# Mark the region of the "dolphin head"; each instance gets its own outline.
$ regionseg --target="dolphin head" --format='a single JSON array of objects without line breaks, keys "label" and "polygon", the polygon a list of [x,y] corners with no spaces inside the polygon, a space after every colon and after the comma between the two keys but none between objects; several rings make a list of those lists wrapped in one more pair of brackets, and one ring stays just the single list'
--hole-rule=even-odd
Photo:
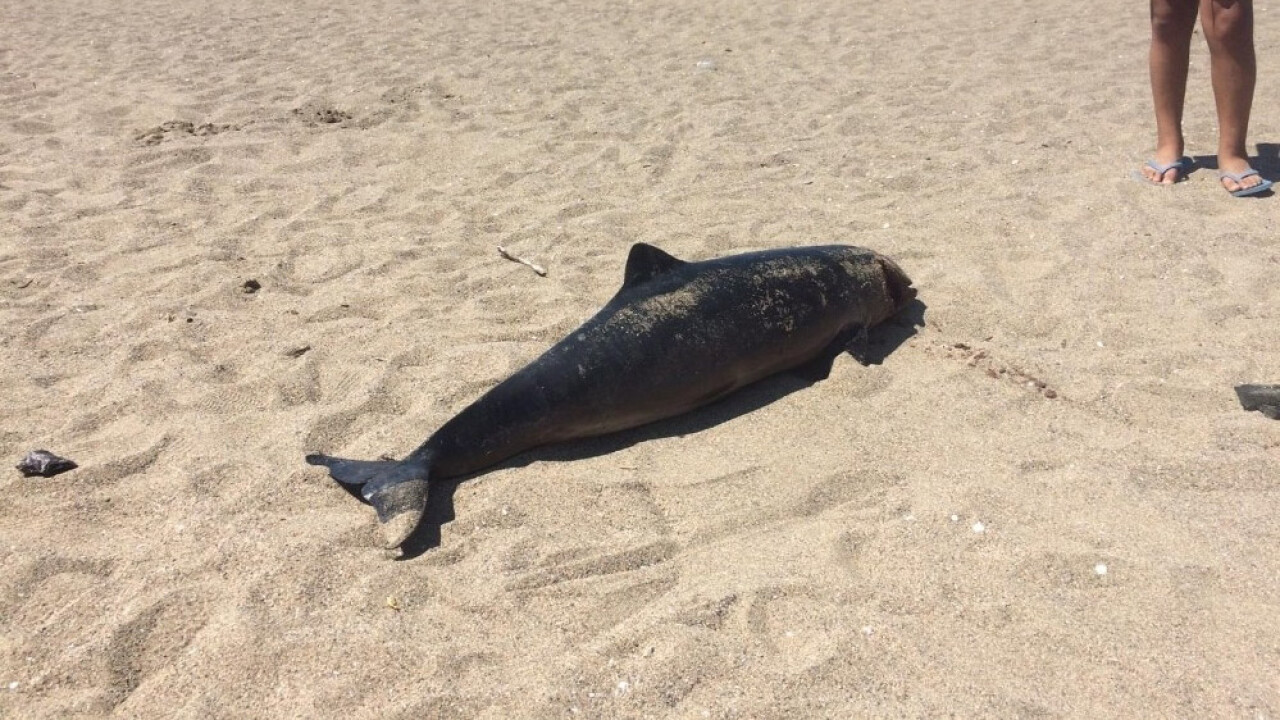
[{"label": "dolphin head", "polygon": [[875,253],[875,259],[883,273],[885,287],[892,305],[892,309],[889,316],[897,313],[916,298],[918,292],[912,285],[912,281],[900,267],[897,263],[885,256]]}]

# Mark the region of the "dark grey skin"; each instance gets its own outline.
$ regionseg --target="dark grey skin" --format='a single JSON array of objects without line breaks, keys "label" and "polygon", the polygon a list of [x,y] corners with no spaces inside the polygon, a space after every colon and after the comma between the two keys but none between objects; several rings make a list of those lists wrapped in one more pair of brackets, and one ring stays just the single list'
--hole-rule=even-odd
[{"label": "dark grey skin", "polygon": [[1257,411],[1272,419],[1280,419],[1280,385],[1243,384],[1235,388],[1239,400],[1246,411]]},{"label": "dark grey skin", "polygon": [[317,454],[307,456],[307,462],[328,467],[332,477],[341,483],[362,486],[361,493],[376,509],[390,548],[401,545],[418,525],[425,510],[429,478],[466,476],[537,446],[612,433],[680,414],[722,398],[745,385],[816,359],[836,342],[852,338],[851,352],[870,328],[893,316],[917,296],[909,278],[893,261],[869,250],[850,246],[801,247],[749,253],[700,262],[683,262],[654,247],[638,243],[630,250],[622,288],[596,315],[540,356],[456,415],[402,461],[358,461]]}]

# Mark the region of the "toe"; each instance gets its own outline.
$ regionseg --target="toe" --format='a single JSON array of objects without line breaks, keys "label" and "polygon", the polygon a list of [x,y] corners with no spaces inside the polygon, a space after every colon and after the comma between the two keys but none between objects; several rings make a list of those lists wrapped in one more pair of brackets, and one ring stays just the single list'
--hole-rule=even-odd
[{"label": "toe", "polygon": [[1179,179],[1180,168],[1176,165],[1165,167],[1162,172],[1160,167],[1149,164],[1144,164],[1141,169],[1143,176],[1149,181],[1156,184],[1167,185],[1174,185]]},{"label": "toe", "polygon": [[1245,177],[1238,181],[1232,177],[1224,176],[1221,177],[1221,181],[1225,189],[1229,192],[1235,192],[1251,188],[1256,186],[1262,182],[1262,178],[1257,175],[1252,175]]}]

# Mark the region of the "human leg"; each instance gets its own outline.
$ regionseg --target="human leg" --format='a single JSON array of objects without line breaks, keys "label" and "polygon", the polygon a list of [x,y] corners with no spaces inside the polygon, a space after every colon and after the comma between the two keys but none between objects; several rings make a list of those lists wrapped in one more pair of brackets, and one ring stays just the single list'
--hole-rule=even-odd
[{"label": "human leg", "polygon": [[1181,125],[1187,80],[1191,37],[1196,18],[1197,0],[1150,0],[1152,36],[1149,55],[1150,75],[1157,127],[1157,139],[1155,155],[1142,169],[1143,175],[1152,182],[1170,184],[1177,181],[1186,168],[1176,162],[1183,155],[1184,145]]},{"label": "human leg", "polygon": [[1212,83],[1219,125],[1218,163],[1220,171],[1237,177],[1222,176],[1222,184],[1230,191],[1253,187],[1264,182],[1258,175],[1239,177],[1249,169],[1246,140],[1256,77],[1256,61],[1253,38],[1253,9],[1251,0],[1200,0],[1200,16],[1202,28],[1210,50]]}]

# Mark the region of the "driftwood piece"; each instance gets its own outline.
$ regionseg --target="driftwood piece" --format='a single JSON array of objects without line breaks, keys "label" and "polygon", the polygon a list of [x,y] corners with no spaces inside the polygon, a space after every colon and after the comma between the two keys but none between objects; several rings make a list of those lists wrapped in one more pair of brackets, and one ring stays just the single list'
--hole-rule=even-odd
[{"label": "driftwood piece", "polygon": [[540,276],[546,277],[548,273],[546,269],[532,262],[518,256],[514,255],[509,252],[502,246],[498,246],[497,249],[501,257],[527,266]]}]

